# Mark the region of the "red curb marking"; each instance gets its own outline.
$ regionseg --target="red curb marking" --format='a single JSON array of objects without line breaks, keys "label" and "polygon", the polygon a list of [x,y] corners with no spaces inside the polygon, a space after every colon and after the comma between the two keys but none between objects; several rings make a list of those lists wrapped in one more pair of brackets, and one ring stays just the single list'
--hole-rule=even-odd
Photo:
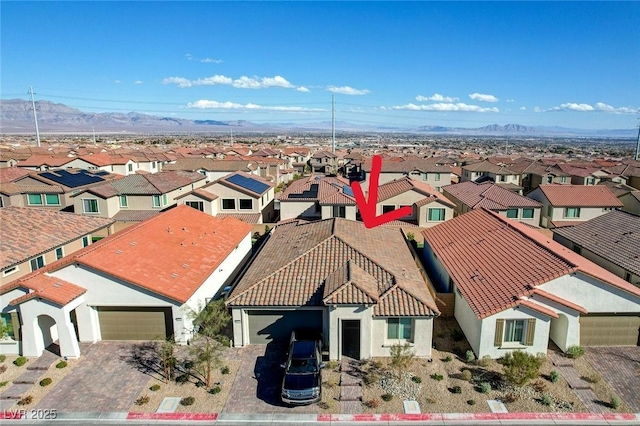
[{"label": "red curb marking", "polygon": [[603,416],[605,420],[635,420],[637,419],[636,414],[630,413],[604,413]]},{"label": "red curb marking", "polygon": [[597,413],[555,413],[551,418],[558,420],[580,420],[584,421],[597,420],[604,420],[603,414]]},{"label": "red curb marking", "polygon": [[637,420],[637,415],[633,413],[608,413],[604,414],[596,413],[541,413],[511,412],[509,413],[438,413],[406,414],[402,413],[394,414],[389,413],[385,414],[359,414],[351,415],[329,414],[318,414],[317,418],[317,422],[344,421],[362,422],[405,421],[450,421],[460,420],[464,421],[511,420],[539,420],[594,421],[615,420],[622,421]]},{"label": "red curb marking", "polygon": [[318,414],[317,419],[318,422],[330,422],[332,419],[332,415],[330,414]]},{"label": "red curb marking", "polygon": [[183,420],[204,421],[217,420],[218,413],[143,413],[129,412],[127,416],[127,420]]}]

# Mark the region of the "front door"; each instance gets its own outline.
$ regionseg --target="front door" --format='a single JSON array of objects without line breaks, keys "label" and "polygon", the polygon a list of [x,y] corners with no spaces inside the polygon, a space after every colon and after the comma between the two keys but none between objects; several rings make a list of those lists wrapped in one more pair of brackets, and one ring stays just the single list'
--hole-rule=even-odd
[{"label": "front door", "polygon": [[360,320],[342,320],[342,350],[341,355],[349,357],[358,360],[360,359]]}]

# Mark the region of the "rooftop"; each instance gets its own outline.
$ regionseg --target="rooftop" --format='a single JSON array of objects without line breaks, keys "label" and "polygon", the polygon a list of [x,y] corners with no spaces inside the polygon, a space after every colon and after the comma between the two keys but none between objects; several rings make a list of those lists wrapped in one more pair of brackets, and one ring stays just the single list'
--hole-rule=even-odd
[{"label": "rooftop", "polygon": [[541,204],[536,201],[504,188],[500,185],[488,182],[480,184],[469,181],[456,184],[444,186],[443,190],[463,203],[473,209],[484,207],[491,210],[506,210],[510,208],[540,208]]},{"label": "rooftop", "polygon": [[622,207],[623,205],[611,191],[608,187],[601,185],[561,185],[549,184],[547,185],[540,185],[537,190],[540,190],[552,206],[556,207]]}]

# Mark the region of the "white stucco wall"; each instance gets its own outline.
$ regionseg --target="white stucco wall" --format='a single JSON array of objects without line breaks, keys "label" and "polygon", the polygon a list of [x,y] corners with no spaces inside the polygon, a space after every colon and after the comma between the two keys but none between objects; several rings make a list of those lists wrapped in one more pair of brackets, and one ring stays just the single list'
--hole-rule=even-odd
[{"label": "white stucco wall", "polygon": [[309,217],[310,216],[320,216],[320,213],[316,213],[315,208],[315,203],[312,201],[302,201],[298,202],[284,201],[280,200],[280,220],[285,220],[295,218],[299,216]]},{"label": "white stucco wall", "polygon": [[[373,307],[361,306],[335,306],[329,308],[329,356],[331,360],[337,360],[341,358],[342,346],[342,331],[341,320],[360,320],[360,355],[361,359],[370,359],[373,355],[373,347],[372,320]],[[378,346],[381,343],[377,342]]]},{"label": "white stucco wall", "polygon": [[[424,228],[428,228],[437,225],[453,218],[455,210],[451,207],[447,205],[443,204],[438,201],[435,201],[420,207],[418,210],[418,226]],[[433,208],[443,208],[445,211],[445,217],[443,221],[429,221],[428,219],[429,209]]]},{"label": "white stucco wall", "polygon": [[431,358],[431,354],[433,333],[433,317],[418,317],[412,318],[412,339],[409,341],[401,339],[387,339],[387,317],[374,317],[372,323],[372,334],[371,338],[372,356],[377,357],[389,357],[391,348],[395,344],[402,344],[409,343],[416,357],[423,358]]}]

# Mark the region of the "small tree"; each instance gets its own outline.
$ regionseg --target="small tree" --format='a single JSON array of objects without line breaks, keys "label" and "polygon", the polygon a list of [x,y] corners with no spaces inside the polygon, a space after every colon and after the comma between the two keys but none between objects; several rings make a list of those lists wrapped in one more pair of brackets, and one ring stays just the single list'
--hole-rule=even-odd
[{"label": "small tree", "polygon": [[175,368],[177,361],[174,355],[175,349],[175,343],[172,336],[167,339],[160,342],[156,345],[156,351],[160,359],[161,365],[163,372],[165,383],[168,383],[173,377]]},{"label": "small tree", "polygon": [[214,338],[200,333],[194,340],[191,346],[191,354],[194,358],[194,370],[202,377],[206,387],[209,388],[211,385],[211,377],[214,369],[221,364],[220,357],[220,352],[223,346]]},{"label": "small tree", "polygon": [[399,377],[402,370],[410,366],[413,361],[415,357],[415,353],[408,342],[403,344],[398,343],[391,346],[390,351],[391,360],[391,364],[397,371]]},{"label": "small tree", "polygon": [[507,382],[518,386],[522,386],[531,380],[539,376],[541,367],[544,360],[544,358],[540,357],[520,351],[514,351],[506,353],[501,360],[501,362],[504,368],[504,377]]}]

